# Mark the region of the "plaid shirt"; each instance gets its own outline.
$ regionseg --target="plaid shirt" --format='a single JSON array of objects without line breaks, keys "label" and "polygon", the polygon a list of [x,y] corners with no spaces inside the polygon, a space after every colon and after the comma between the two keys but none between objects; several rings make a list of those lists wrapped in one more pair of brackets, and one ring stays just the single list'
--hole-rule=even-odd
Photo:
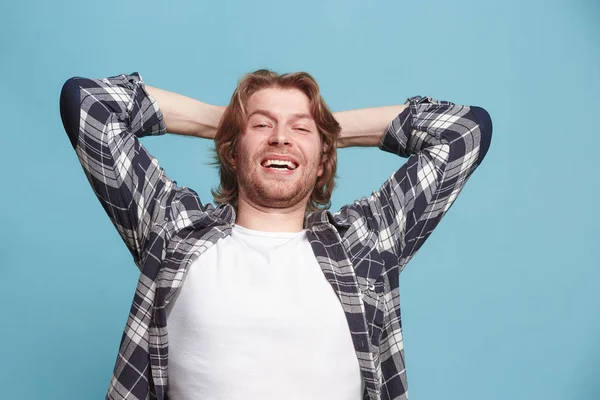
[{"label": "plaid shirt", "polygon": [[[71,78],[64,84],[60,100],[61,115],[65,129],[94,191],[131,253],[141,272],[106,398],[111,399],[167,399],[168,369],[168,332],[166,308],[181,285],[191,263],[219,240],[231,234],[236,218],[234,206],[204,204],[193,190],[179,186],[165,175],[158,162],[147,152],[138,139],[143,136],[165,134],[166,128],[162,114],[153,98],[148,95],[141,77],[135,73],[103,79]],[[392,121],[380,144],[379,148],[409,159],[376,192],[333,213],[321,211],[308,214],[305,220],[307,236],[325,277],[331,285],[343,307],[365,385],[364,399],[407,399],[407,389],[400,312],[399,273],[425,241],[456,198],[471,174],[483,159],[491,141],[491,119],[482,108],[461,106],[418,96],[408,99],[409,106]]]}]

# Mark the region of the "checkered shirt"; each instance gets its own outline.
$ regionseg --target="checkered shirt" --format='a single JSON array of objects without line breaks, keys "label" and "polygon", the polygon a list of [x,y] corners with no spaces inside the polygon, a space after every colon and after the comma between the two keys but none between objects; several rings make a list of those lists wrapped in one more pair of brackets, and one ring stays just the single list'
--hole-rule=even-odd
[{"label": "checkered shirt", "polygon": [[[168,371],[168,330],[166,308],[180,287],[191,263],[219,240],[231,234],[236,218],[235,208],[228,204],[215,205],[202,203],[197,193],[172,181],[139,141],[141,137],[167,133],[162,114],[156,102],[147,92],[141,77],[134,73],[102,79],[71,78],[64,84],[60,99],[60,108],[63,125],[94,192],[128,248],[141,272],[106,397],[110,399],[167,399]],[[334,212],[321,211],[308,214],[305,220],[308,238],[325,278],[330,283],[343,307],[365,386],[364,399],[408,399],[400,311],[399,274],[428,237],[459,194],[469,177],[484,158],[491,141],[491,121],[485,110],[417,96],[408,99],[409,106],[392,120],[378,148],[409,159],[377,191]]]}]

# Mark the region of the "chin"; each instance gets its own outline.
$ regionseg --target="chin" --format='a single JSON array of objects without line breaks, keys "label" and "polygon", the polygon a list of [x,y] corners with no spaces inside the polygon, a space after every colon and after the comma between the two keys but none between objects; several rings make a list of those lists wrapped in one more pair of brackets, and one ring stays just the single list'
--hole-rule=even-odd
[{"label": "chin", "polygon": [[295,205],[301,201],[303,196],[298,191],[294,190],[278,190],[272,187],[265,190],[260,190],[255,193],[262,199],[266,206],[277,207],[277,208],[288,207]]},{"label": "chin", "polygon": [[289,175],[280,177],[273,175],[266,177],[255,170],[251,170],[239,178],[238,184],[244,188],[245,198],[249,202],[262,207],[281,209],[294,207],[301,203],[306,202],[316,182],[316,175],[314,179],[308,179],[306,175],[299,174],[291,179]]},{"label": "chin", "polygon": [[288,183],[284,185],[270,182],[262,182],[262,183],[247,191],[248,199],[254,203],[261,206],[271,208],[289,208],[295,206],[303,201],[307,194],[307,188],[303,188],[298,185],[291,185]]}]

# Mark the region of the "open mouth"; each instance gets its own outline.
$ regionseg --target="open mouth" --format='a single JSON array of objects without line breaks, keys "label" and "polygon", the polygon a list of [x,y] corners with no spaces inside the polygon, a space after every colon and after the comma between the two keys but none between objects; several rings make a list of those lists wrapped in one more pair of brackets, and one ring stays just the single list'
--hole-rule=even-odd
[{"label": "open mouth", "polygon": [[294,170],[299,166],[296,162],[288,160],[266,159],[260,164],[267,169],[280,170],[282,171],[289,170],[287,171]]}]

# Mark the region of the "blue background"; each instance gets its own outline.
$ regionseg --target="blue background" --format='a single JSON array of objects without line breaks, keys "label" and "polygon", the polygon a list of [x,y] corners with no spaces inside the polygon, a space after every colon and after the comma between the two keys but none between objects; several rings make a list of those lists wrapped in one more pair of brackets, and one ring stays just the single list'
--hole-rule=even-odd
[{"label": "blue background", "polygon": [[[0,209],[1,341],[0,385],[3,399],[81,399],[104,398],[138,276],[129,254],[90,189],[61,124],[57,101],[62,83],[71,76],[101,77],[139,71],[149,84],[216,104],[227,104],[238,78],[244,73],[265,66],[281,72],[307,70],[317,78],[327,101],[334,111],[399,103],[416,93],[459,103],[484,106],[492,115],[495,127],[491,150],[447,216],[401,276],[404,333],[411,399],[600,399],[600,342],[598,169],[598,116],[600,112],[600,6],[595,1],[421,1],[171,2],[115,1],[93,2],[3,1],[0,7],[0,113],[2,117]],[[198,139],[171,136],[143,140],[177,183],[195,188],[208,202],[211,187],[217,183],[217,171],[210,166],[210,142]],[[404,160],[375,149],[340,149],[338,188],[333,197],[333,209],[373,192]]]}]

